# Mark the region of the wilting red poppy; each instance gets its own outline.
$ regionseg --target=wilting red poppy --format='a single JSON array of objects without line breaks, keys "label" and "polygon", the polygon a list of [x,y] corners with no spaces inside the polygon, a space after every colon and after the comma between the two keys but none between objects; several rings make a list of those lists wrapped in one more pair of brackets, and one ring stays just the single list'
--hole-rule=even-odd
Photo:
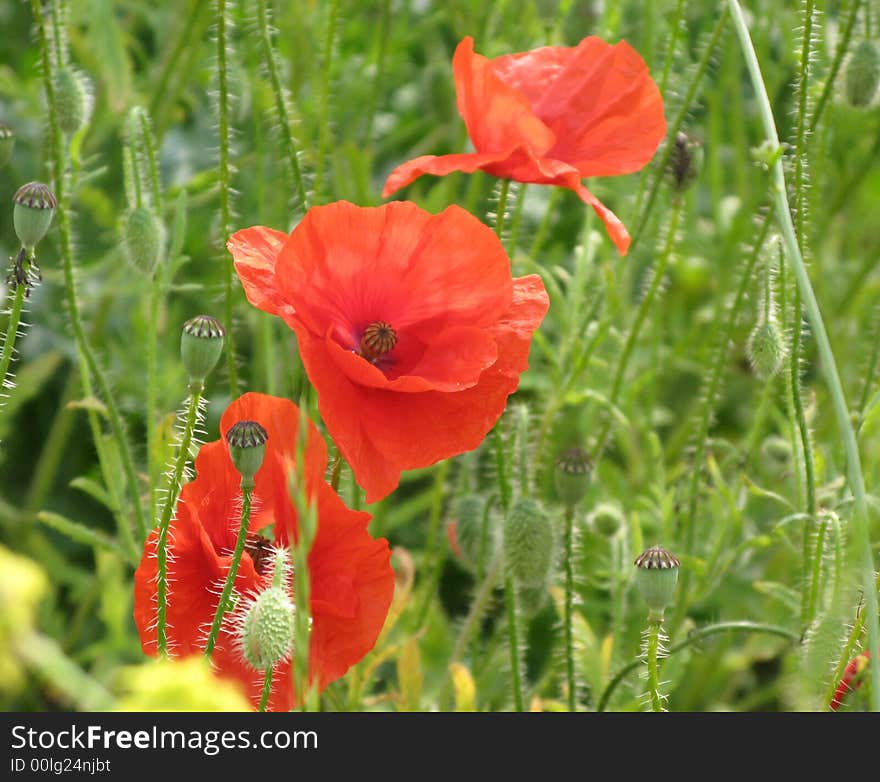
[{"label": "wilting red poppy", "polygon": [[476,152],[441,156],[425,155],[397,167],[387,179],[382,195],[387,197],[423,174],[445,175],[454,171],[471,173],[479,169],[495,176],[527,183],[555,185],[571,189],[596,210],[621,254],[626,254],[631,238],[620,220],[581,183],[582,178],[635,173],[650,161],[666,131],[662,98],[641,56],[624,41],[612,46],[596,37],[587,37],[575,47],[543,47],[490,60],[474,52],[472,37],[465,37],[458,46],[452,61],[459,109]]},{"label": "wilting red poppy", "polygon": [[[311,596],[310,678],[320,690],[342,675],[372,648],[385,621],[395,585],[387,540],[372,538],[367,531],[370,514],[349,510],[324,479],[327,462],[326,443],[310,422],[303,464],[293,467],[305,478],[307,495],[317,504],[318,529],[308,558]],[[169,574],[170,593],[167,618],[168,645],[174,657],[202,653],[218,602],[220,590],[228,572],[240,520],[240,478],[231,461],[225,438],[203,445],[196,459],[196,479],[183,486],[169,537]],[[272,583],[265,554],[271,542],[284,545],[292,543],[297,534],[297,515],[288,492],[288,471],[295,461],[299,413],[293,402],[250,392],[231,404],[220,419],[223,433],[239,420],[258,421],[268,433],[264,463],[257,475],[248,541],[234,586],[239,596],[261,591]],[[145,654],[156,655],[157,530],[146,541],[143,558],[135,574],[134,616]],[[255,705],[259,703],[263,673],[250,666],[241,655],[232,614],[226,615],[212,658],[219,674],[240,680]],[[295,702],[288,659],[275,668],[269,710],[290,710]]]},{"label": "wilting red poppy", "polygon": [[457,206],[435,216],[408,202],[397,201],[377,208],[361,208],[344,201],[311,209],[290,235],[259,226],[236,232],[227,243],[250,302],[257,307],[282,317],[296,332],[305,369],[318,394],[320,411],[329,432],[372,503],[396,488],[402,470],[422,467],[477,447],[498,419],[527,364],[531,335],[544,317],[550,301],[537,275],[513,279],[504,247],[491,229]]}]

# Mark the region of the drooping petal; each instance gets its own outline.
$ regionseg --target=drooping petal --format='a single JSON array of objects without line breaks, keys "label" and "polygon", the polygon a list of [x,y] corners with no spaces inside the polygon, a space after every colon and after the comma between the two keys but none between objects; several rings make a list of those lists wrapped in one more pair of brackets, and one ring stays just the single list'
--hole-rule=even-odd
[{"label": "drooping petal", "polygon": [[255,306],[271,314],[283,315],[291,306],[281,297],[276,278],[275,264],[282,247],[288,238],[288,234],[263,226],[254,226],[234,233],[227,242],[227,247],[233,256],[235,267],[249,301]]},{"label": "drooping petal", "polygon": [[426,155],[418,157],[396,167],[387,177],[382,193],[382,198],[387,198],[397,191],[407,186],[424,174],[443,176],[454,172],[471,173],[482,169],[487,165],[505,160],[508,156],[508,151],[503,152],[463,153],[439,156],[435,155]]}]

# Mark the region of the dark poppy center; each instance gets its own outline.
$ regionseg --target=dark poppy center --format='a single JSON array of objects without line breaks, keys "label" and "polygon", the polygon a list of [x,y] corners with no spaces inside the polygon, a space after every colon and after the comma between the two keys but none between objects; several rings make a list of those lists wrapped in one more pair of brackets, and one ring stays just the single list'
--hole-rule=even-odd
[{"label": "dark poppy center", "polygon": [[245,542],[245,550],[250,556],[253,562],[254,568],[258,575],[264,575],[268,567],[273,551],[273,546],[270,540],[256,533],[248,533]]},{"label": "dark poppy center", "polygon": [[363,357],[371,361],[392,351],[397,343],[397,334],[390,324],[383,321],[374,321],[364,330],[360,342],[360,352]]}]

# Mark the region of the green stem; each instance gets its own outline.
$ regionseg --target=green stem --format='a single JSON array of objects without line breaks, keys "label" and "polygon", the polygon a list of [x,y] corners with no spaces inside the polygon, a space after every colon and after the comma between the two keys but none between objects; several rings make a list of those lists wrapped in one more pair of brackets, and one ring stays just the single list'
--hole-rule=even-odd
[{"label": "green stem", "polygon": [[658,654],[660,645],[661,623],[654,619],[649,619],[647,638],[646,659],[648,678],[648,688],[653,712],[660,712],[664,711],[659,689],[659,677]]},{"label": "green stem", "polygon": [[421,629],[424,624],[432,598],[435,594],[443,563],[443,550],[439,544],[441,519],[445,492],[444,491],[449,468],[449,460],[445,460],[437,466],[435,471],[430,513],[428,536],[425,548],[425,570],[427,578],[421,593],[416,614],[416,628]]},{"label": "green stem", "polygon": [[577,711],[577,693],[574,658],[573,627],[574,577],[574,545],[573,541],[574,533],[573,529],[575,512],[574,507],[570,506],[566,508],[565,525],[565,583],[564,626],[567,691],[567,701],[569,713]]},{"label": "green stem", "polygon": [[365,145],[370,145],[372,141],[373,128],[380,91],[384,83],[388,33],[389,33],[391,4],[391,0],[382,0],[380,21],[376,31],[377,44],[374,64],[375,72],[368,106],[364,139]]},{"label": "green stem", "polygon": [[548,201],[546,210],[535,234],[529,250],[529,255],[531,259],[536,260],[537,256],[542,248],[549,232],[555,210],[558,203],[561,198],[562,188],[552,188]]},{"label": "green stem", "polygon": [[[84,360],[80,365],[85,391],[91,392],[90,376],[94,378],[105,405],[112,433],[117,443],[135,520],[135,528],[142,540],[146,538],[146,526],[131,451],[119,411],[106,379],[98,364],[84,331],[81,320],[74,276],[72,232],[66,187],[64,158],[60,129],[58,125],[54,77],[41,0],[30,0],[39,39],[44,85],[49,113],[49,141],[54,190],[58,205],[57,211],[67,308],[78,351]],[[120,517],[120,532],[128,548],[134,547],[132,532],[128,524]]]},{"label": "green stem", "polygon": [[[740,631],[761,632],[779,636],[786,638],[796,644],[800,638],[797,634],[784,628],[748,621],[731,621],[709,625],[694,631],[684,640],[668,649],[666,657],[670,657],[694,643],[715,634],[731,631]],[[642,663],[641,659],[636,659],[625,666],[613,677],[602,694],[597,705],[597,712],[604,711],[613,692],[626,676],[639,668]]]},{"label": "green stem", "polygon": [[160,655],[168,655],[167,631],[168,579],[167,575],[168,555],[168,535],[171,518],[179,494],[191,443],[198,418],[198,412],[203,386],[193,386],[189,401],[188,410],[177,458],[158,526],[157,555],[157,647]]},{"label": "green stem", "polygon": [[689,85],[678,113],[668,129],[666,142],[662,153],[655,169],[653,182],[645,205],[640,211],[636,229],[633,234],[629,250],[631,255],[644,231],[654,203],[674,148],[673,140],[683,124],[686,116],[691,110],[691,105],[699,85],[708,67],[726,23],[728,13],[726,7],[720,13],[710,39],[704,51],[693,78]]},{"label": "green stem", "polygon": [[157,424],[156,420],[157,406],[157,353],[158,331],[158,313],[160,297],[160,287],[155,273],[150,280],[150,292],[147,330],[147,403],[146,408],[147,466],[149,485],[150,518],[155,520],[157,511],[157,487],[159,471],[157,461]]},{"label": "green stem", "polygon": [[266,669],[258,712],[265,712],[268,704],[268,700],[271,692],[273,677],[273,669],[271,666]]},{"label": "green stem", "polygon": [[[777,215],[806,307],[807,313],[815,339],[822,369],[826,380],[846,453],[849,484],[855,498],[854,539],[862,557],[862,578],[865,595],[869,643],[869,648],[875,651],[880,647],[880,630],[878,626],[878,608],[874,572],[874,564],[868,527],[868,512],[864,481],[856,436],[851,423],[846,400],[834,357],[821,314],[800,250],[792,222],[781,160],[777,160],[773,167],[775,186],[774,193]],[[775,123],[760,68],[739,3],[735,0],[728,0],[736,29],[758,101],[766,135],[772,144],[779,145]],[[880,712],[880,655],[874,653],[870,661],[871,695],[871,709]]]},{"label": "green stem", "polygon": [[506,208],[510,185],[511,180],[507,179],[501,179],[499,185],[499,192],[496,207],[495,232],[499,239],[502,238],[504,226],[506,218]]},{"label": "green stem", "polygon": [[514,707],[516,712],[524,712],[523,691],[521,673],[521,664],[518,635],[518,625],[516,595],[512,577],[508,572],[505,576],[505,598],[507,621],[508,642],[510,654],[511,672],[514,700]]},{"label": "green stem", "polygon": [[[610,409],[616,406],[627,367],[642,327],[656,296],[662,285],[675,241],[675,237],[682,209],[682,199],[676,198],[673,203],[665,244],[652,275],[651,283],[639,306],[632,326],[629,332],[619,361],[616,368],[608,401]],[[612,417],[609,413],[605,418],[596,440],[595,454],[601,454],[611,430]]]},{"label": "green stem", "polygon": [[[26,284],[17,284],[13,295],[6,335],[0,360],[0,387],[6,385],[7,379],[7,374],[14,352],[14,347],[18,332],[27,286]],[[19,255],[24,252],[23,248]]]},{"label": "green stem", "polygon": [[315,199],[320,203],[325,164],[325,160],[330,143],[331,131],[329,117],[329,107],[330,85],[336,37],[336,31],[338,19],[339,0],[331,0],[329,8],[323,58],[318,109],[318,148],[315,163],[314,187],[313,191]]},{"label": "green stem", "polygon": [[233,554],[231,562],[213,620],[209,635],[204,652],[205,656],[210,659],[216,644],[223,618],[229,608],[230,598],[239,568],[246,541],[251,509],[251,501],[253,488],[242,482],[242,508],[240,522]]},{"label": "green stem", "polygon": [[218,94],[219,166],[218,172],[220,200],[220,229],[223,276],[224,306],[224,318],[226,329],[226,346],[227,368],[231,396],[234,400],[238,395],[238,373],[233,324],[233,265],[225,250],[225,243],[231,232],[231,206],[229,122],[229,92],[227,50],[227,0],[216,0],[215,11]]},{"label": "green stem", "polygon": [[264,59],[269,75],[281,132],[284,157],[290,167],[291,178],[302,210],[307,211],[310,203],[299,160],[299,151],[293,133],[284,88],[281,81],[276,55],[272,45],[266,0],[258,0],[257,6],[259,31]]},{"label": "green stem", "polygon": [[810,122],[809,129],[811,133],[815,130],[821,117],[828,100],[833,90],[837,75],[847,51],[862,0],[854,0],[849,15],[838,40],[832,64],[826,77],[822,92],[817,102]]},{"label": "green stem", "polygon": [[512,217],[510,232],[507,244],[507,251],[512,261],[516,252],[527,191],[527,184],[523,183],[518,188],[516,201]]}]

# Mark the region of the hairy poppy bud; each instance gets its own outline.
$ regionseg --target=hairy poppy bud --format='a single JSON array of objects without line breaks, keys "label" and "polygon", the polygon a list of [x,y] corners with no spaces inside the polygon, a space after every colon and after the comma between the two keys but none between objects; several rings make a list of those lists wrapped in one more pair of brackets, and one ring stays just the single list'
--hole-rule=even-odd
[{"label": "hairy poppy bud", "polygon": [[224,328],[215,318],[205,315],[201,315],[187,321],[183,327],[181,341],[181,358],[189,377],[190,384],[201,385],[216,365],[222,351],[225,334]]},{"label": "hairy poppy bud", "polygon": [[124,219],[123,232],[123,241],[126,254],[130,262],[138,269],[147,275],[152,276],[158,264],[161,251],[162,239],[162,226],[151,210],[142,207],[132,209]]},{"label": "hairy poppy bud", "polygon": [[285,589],[278,586],[272,586],[262,592],[245,608],[240,629],[240,640],[242,653],[247,662],[259,671],[272,667],[288,656],[292,648],[294,635],[295,607]]},{"label": "hairy poppy bud", "polygon": [[756,375],[762,379],[768,379],[776,375],[781,369],[785,356],[785,346],[780,332],[773,319],[757,324],[752,331],[747,342],[747,353],[750,364]]},{"label": "hairy poppy bud", "polygon": [[579,447],[574,447],[564,452],[556,461],[555,480],[557,493],[562,502],[571,507],[577,505],[587,493],[591,481],[592,461],[587,453]]},{"label": "hairy poppy bud", "polygon": [[5,124],[0,123],[0,168],[4,167],[11,159],[13,151],[15,139],[15,135],[13,130]]},{"label": "hairy poppy bud", "polygon": [[636,583],[638,588],[650,610],[650,616],[657,619],[661,619],[666,608],[672,603],[680,565],[680,561],[671,553],[660,547],[655,546],[646,550],[636,559],[634,564],[637,568]]},{"label": "hairy poppy bud", "polygon": [[39,182],[31,182],[19,188],[13,196],[14,206],[13,220],[16,233],[23,247],[30,253],[39,241],[44,237],[51,223],[57,204],[56,198],[47,185]]},{"label": "hairy poppy bud", "polygon": [[880,82],[880,50],[874,41],[864,40],[853,49],[848,61],[844,76],[844,89],[847,101],[854,107],[865,107],[871,104],[877,91],[878,82]]},{"label": "hairy poppy bud", "polygon": [[466,494],[458,498],[454,507],[455,520],[450,522],[448,529],[450,541],[461,561],[469,570],[475,571],[481,562],[487,567],[501,543],[500,528],[491,517],[486,518],[486,501],[484,497],[474,494]]},{"label": "hairy poppy bud", "polygon": [[252,488],[254,484],[254,478],[262,465],[265,453],[268,436],[266,430],[258,423],[254,421],[239,421],[227,431],[226,437],[232,462],[242,477],[241,488]]},{"label": "hairy poppy bud", "polygon": [[520,589],[537,588],[545,584],[552,565],[555,540],[553,525],[542,505],[537,501],[529,499],[519,499],[512,506],[505,519],[503,540],[505,561],[509,572]]},{"label": "hairy poppy bud", "polygon": [[58,125],[65,134],[71,135],[80,129],[86,120],[88,111],[90,98],[88,90],[83,78],[76,70],[65,67],[58,71],[55,81],[55,96]]},{"label": "hairy poppy bud", "polygon": [[674,187],[678,192],[682,192],[689,188],[697,178],[703,162],[703,148],[701,142],[694,137],[679,131],[674,140],[668,167],[668,173]]},{"label": "hairy poppy bud", "polygon": [[596,532],[606,538],[610,538],[617,534],[625,525],[625,518],[623,513],[617,505],[609,502],[605,502],[597,505],[589,516],[587,520]]}]

